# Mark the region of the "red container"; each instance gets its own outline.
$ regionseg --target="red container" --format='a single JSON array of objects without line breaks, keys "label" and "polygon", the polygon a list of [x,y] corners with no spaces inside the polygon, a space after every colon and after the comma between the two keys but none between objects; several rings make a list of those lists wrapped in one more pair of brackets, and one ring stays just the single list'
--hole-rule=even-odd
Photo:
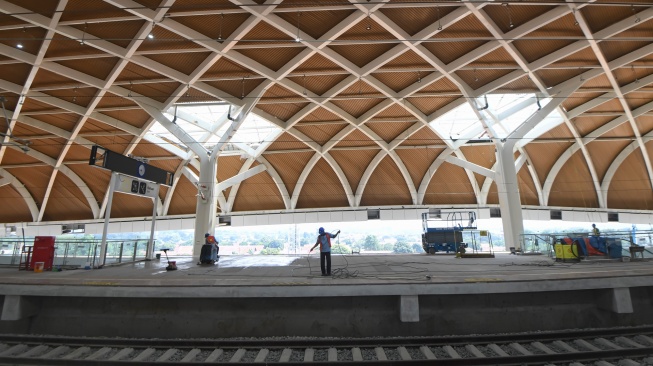
[{"label": "red container", "polygon": [[51,270],[53,266],[55,247],[55,236],[35,236],[34,244],[32,252],[32,256],[30,264],[30,269],[33,270],[37,262],[44,262],[43,270]]}]

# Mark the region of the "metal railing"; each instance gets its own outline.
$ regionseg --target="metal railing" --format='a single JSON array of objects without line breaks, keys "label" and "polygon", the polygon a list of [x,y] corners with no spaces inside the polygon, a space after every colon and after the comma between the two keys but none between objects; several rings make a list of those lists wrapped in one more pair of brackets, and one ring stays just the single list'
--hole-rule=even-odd
[{"label": "metal railing", "polygon": [[[93,268],[97,267],[101,262],[99,257],[101,241],[100,239],[64,239],[55,241],[55,248],[53,266],[63,266],[84,267],[89,266]],[[148,239],[130,239],[126,240],[107,240],[107,249],[105,259],[105,265],[123,263],[131,263],[145,259],[148,243]],[[33,246],[34,238],[16,239],[18,238],[0,238],[0,265],[13,266],[17,266],[21,263],[21,259],[21,255],[26,252],[25,248]],[[153,245],[156,251],[156,240]]]}]

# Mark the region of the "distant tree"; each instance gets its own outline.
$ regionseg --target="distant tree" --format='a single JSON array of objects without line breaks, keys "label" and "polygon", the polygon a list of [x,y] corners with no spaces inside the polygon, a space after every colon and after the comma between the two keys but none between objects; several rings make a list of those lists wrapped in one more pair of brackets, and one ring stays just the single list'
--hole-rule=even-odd
[{"label": "distant tree", "polygon": [[349,246],[341,244],[335,244],[337,245],[332,245],[331,250],[332,254],[350,254],[352,250],[351,249]]},{"label": "distant tree", "polygon": [[420,253],[424,252],[423,246],[420,244],[415,243],[415,244],[412,245],[412,249],[414,253]]},{"label": "distant tree", "polygon": [[264,243],[264,248],[277,249],[281,250],[284,246],[283,242],[277,239],[270,239]]},{"label": "distant tree", "polygon": [[370,251],[376,251],[380,250],[380,245],[377,237],[373,235],[367,235],[364,240],[363,247],[363,249]]},{"label": "distant tree", "polygon": [[270,255],[279,254],[281,253],[281,249],[275,248],[265,248],[261,250],[259,254],[266,255]]},{"label": "distant tree", "polygon": [[396,253],[413,253],[413,249],[408,243],[401,241],[402,242],[398,242],[394,245],[393,252]]},{"label": "distant tree", "polygon": [[394,247],[395,246],[391,243],[385,243],[380,245],[380,250],[385,251],[392,251]]}]

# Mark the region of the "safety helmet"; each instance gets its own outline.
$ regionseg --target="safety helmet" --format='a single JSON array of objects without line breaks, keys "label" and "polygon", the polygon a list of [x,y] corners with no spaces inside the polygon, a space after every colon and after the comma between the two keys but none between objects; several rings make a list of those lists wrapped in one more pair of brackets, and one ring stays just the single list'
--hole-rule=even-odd
[{"label": "safety helmet", "polygon": [[325,231],[323,227],[320,227],[318,231],[319,231],[319,234],[324,234]]},{"label": "safety helmet", "polygon": [[205,238],[210,236],[209,232],[208,234],[207,232],[205,235]]}]

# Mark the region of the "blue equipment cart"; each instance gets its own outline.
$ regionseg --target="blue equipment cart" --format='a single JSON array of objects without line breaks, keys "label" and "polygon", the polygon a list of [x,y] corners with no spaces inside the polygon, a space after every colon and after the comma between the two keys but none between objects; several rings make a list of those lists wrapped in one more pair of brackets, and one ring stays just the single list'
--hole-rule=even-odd
[{"label": "blue equipment cart", "polygon": [[463,242],[463,230],[469,230],[476,229],[476,213],[472,211],[468,212],[451,212],[447,214],[446,220],[443,220],[440,215],[435,215],[428,213],[422,213],[422,219],[423,229],[422,240],[423,248],[426,253],[433,254],[437,252],[457,252],[462,248],[466,248],[467,244]]}]

